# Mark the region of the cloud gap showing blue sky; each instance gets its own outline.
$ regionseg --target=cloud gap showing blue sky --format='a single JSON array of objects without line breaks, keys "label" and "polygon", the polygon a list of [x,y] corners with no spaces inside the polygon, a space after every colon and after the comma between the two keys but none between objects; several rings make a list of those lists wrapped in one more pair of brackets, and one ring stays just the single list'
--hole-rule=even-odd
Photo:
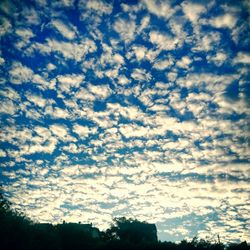
[{"label": "cloud gap showing blue sky", "polygon": [[0,35],[1,39],[0,62],[0,114],[1,118],[0,141],[0,178],[5,194],[13,205],[35,221],[57,223],[64,221],[92,223],[102,229],[108,228],[114,216],[126,216],[157,224],[159,239],[176,241],[195,236],[212,239],[216,234],[228,241],[249,240],[250,179],[249,158],[249,66],[250,62],[249,1],[174,1],[158,1],[152,0],[130,1],[72,0],[49,1],[45,0],[23,1],[8,0],[0,2]]}]

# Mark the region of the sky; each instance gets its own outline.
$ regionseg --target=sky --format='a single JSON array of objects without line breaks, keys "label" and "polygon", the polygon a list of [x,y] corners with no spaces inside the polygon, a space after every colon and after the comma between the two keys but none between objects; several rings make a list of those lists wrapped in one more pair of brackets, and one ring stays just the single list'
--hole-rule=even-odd
[{"label": "sky", "polygon": [[250,63],[250,2],[242,0],[236,1],[182,1],[178,0],[166,1],[143,0],[139,1],[65,0],[56,1],[38,0],[2,0],[0,4],[0,161],[0,179],[5,196],[12,202],[14,208],[19,209],[34,221],[54,223],[71,222],[91,223],[103,230],[108,228],[113,218],[123,216],[157,224],[159,240],[177,241],[197,237],[216,241],[218,233],[223,242],[250,240],[250,163],[249,133],[250,103],[249,67]]}]

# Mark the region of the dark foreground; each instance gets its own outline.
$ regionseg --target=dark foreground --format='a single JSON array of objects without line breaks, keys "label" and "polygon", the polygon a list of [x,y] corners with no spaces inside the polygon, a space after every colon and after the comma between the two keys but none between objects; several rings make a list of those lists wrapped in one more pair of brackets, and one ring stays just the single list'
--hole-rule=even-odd
[{"label": "dark foreground", "polygon": [[213,243],[205,240],[199,240],[195,238],[191,241],[184,240],[180,243],[164,242],[157,241],[157,233],[155,225],[130,219],[122,218],[115,219],[113,224],[109,229],[104,232],[100,231],[91,224],[71,223],[64,223],[57,225],[34,223],[18,212],[11,209],[9,204],[1,194],[0,201],[0,249],[7,250],[85,250],[111,250],[115,249],[120,250],[128,250],[132,249],[141,250],[150,250],[156,249],[162,250],[166,249],[173,250],[191,250],[195,249],[218,250],[245,250],[250,249],[250,245],[245,242],[237,244],[232,244],[226,245],[218,241]]}]

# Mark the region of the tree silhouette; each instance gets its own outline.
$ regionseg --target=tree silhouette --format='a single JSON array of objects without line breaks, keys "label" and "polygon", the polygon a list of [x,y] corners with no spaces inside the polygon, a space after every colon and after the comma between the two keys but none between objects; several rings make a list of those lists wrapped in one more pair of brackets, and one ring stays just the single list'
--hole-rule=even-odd
[{"label": "tree silhouette", "polygon": [[108,238],[113,239],[117,239],[134,243],[138,243],[144,241],[157,241],[157,234],[156,227],[154,224],[150,224],[145,222],[141,222],[137,220],[129,219],[124,218],[126,217],[123,217],[119,218],[115,218],[114,221],[115,222],[107,232]]},{"label": "tree silhouette", "polygon": [[0,189],[0,240],[2,249],[25,249],[26,246],[25,246],[28,240],[30,235],[30,231],[31,221],[28,219],[21,213],[16,210],[11,209],[11,203],[4,198],[3,193],[1,186]]}]

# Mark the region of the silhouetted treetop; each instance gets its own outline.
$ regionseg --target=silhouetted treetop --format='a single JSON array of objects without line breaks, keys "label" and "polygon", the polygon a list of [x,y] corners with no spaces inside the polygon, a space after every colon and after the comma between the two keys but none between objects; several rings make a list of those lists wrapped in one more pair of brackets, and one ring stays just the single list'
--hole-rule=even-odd
[{"label": "silhouetted treetop", "polygon": [[131,242],[136,243],[144,241],[157,241],[157,230],[155,224],[150,224],[146,222],[141,222],[137,220],[131,219],[127,219],[124,217],[120,217],[122,218],[116,218],[114,219],[114,223],[111,227],[111,228],[106,231],[108,236],[112,239],[126,240],[127,241]]}]

